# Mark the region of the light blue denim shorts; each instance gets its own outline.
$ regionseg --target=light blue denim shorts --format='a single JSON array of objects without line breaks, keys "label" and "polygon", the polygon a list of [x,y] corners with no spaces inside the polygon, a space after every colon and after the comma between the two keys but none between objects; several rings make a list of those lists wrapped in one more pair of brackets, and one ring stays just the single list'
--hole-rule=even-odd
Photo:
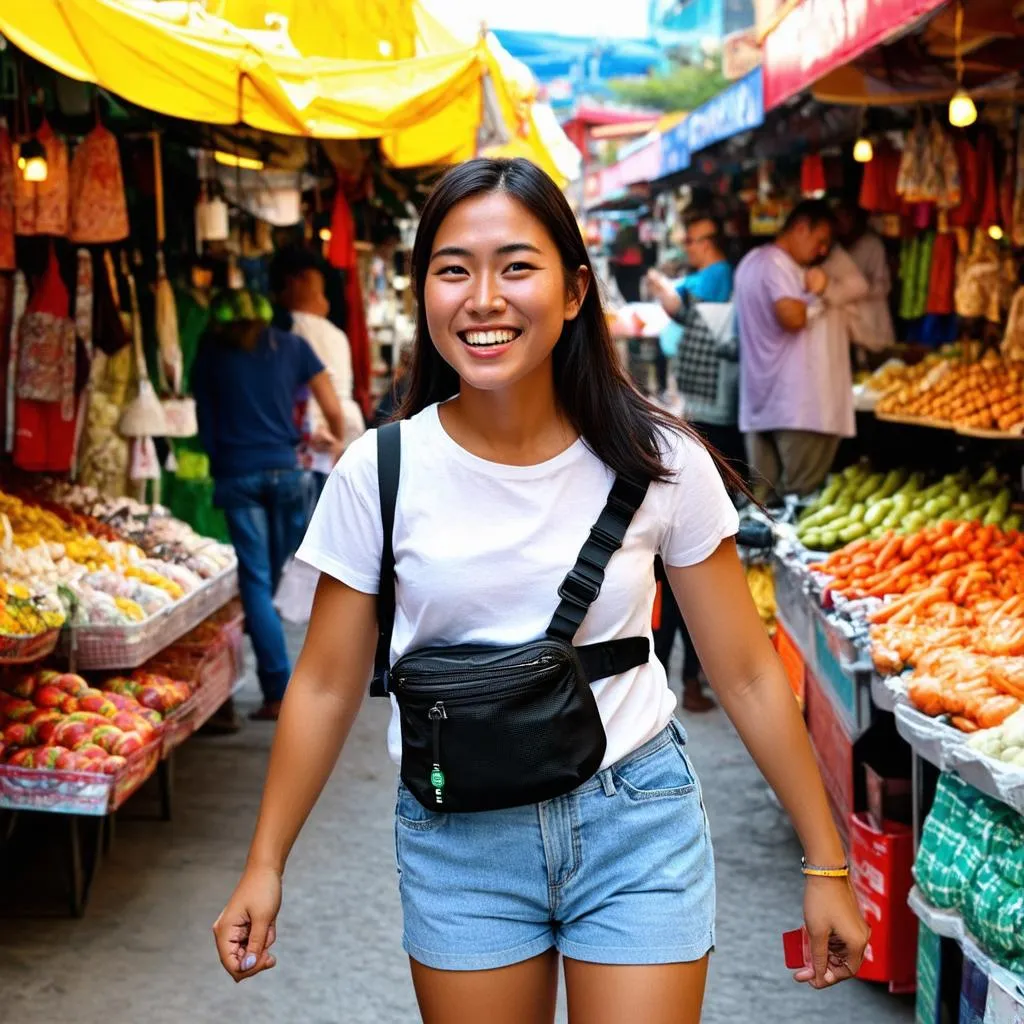
[{"label": "light blue denim shorts", "polygon": [[674,719],[660,734],[564,797],[506,810],[459,814],[438,813],[423,807],[400,782],[396,812],[396,850],[404,924],[403,947],[412,958],[428,967],[444,970],[483,970],[512,965],[556,947],[566,957],[594,963],[640,965],[699,961],[714,947],[715,877],[711,839],[697,776],[685,752],[685,731]]}]

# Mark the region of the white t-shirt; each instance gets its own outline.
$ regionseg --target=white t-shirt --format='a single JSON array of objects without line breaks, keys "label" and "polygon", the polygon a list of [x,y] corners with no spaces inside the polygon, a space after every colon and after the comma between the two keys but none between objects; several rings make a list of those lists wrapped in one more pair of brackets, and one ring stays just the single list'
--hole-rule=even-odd
[{"label": "white t-shirt", "polygon": [[[557,592],[605,504],[615,476],[581,440],[551,460],[533,466],[509,466],[484,460],[463,449],[444,431],[435,405],[403,423],[401,478],[395,517],[396,607],[391,664],[407,651],[428,646],[468,643],[515,645],[543,637],[559,601]],[[689,566],[705,560],[738,526],[738,517],[711,458],[702,446],[682,435],[666,434],[666,462],[675,473],[674,482],[652,484],[626,535],[622,548],[611,558],[602,589],[574,640],[579,645],[635,636],[650,636],[655,586],[652,561],[659,551],[668,566]],[[375,430],[351,444],[329,478],[297,558],[357,590],[377,593],[382,540]],[[653,652],[647,664],[593,684],[608,742],[603,767],[616,762],[664,729],[675,709],[675,697]],[[400,727],[395,703],[388,735],[389,755],[398,764],[401,758]]]},{"label": "white t-shirt", "polygon": [[[345,431],[343,441],[347,445],[365,432],[365,424],[359,407],[353,398],[354,380],[350,344],[346,334],[324,317],[304,312],[292,312],[292,331],[307,341],[324,366],[341,406]],[[309,427],[311,434],[326,427],[326,421],[314,397],[309,402]],[[318,472],[329,473],[333,467],[332,456],[315,452],[312,457],[312,468]]]}]

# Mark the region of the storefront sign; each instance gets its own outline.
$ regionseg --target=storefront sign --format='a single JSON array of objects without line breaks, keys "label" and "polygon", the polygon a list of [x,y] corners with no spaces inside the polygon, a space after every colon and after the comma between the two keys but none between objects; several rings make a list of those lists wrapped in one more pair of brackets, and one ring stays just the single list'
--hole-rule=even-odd
[{"label": "storefront sign", "polygon": [[757,127],[763,123],[764,105],[763,83],[761,69],[757,68],[692,113],[684,123],[688,130],[689,149],[691,154],[738,133]]},{"label": "storefront sign", "polygon": [[906,29],[919,18],[941,5],[945,0],[803,0],[765,37],[763,62],[765,109],[771,109],[811,85],[821,77],[897,33]]},{"label": "storefront sign", "polygon": [[660,177],[686,170],[690,166],[692,154],[740,132],[757,127],[763,123],[764,107],[761,68],[756,68],[720,94],[694,111],[662,137]]}]

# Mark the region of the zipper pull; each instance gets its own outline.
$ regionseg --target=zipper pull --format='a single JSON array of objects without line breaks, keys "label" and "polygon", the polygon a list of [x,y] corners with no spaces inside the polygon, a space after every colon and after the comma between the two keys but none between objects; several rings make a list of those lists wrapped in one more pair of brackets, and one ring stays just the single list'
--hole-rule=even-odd
[{"label": "zipper pull", "polygon": [[440,739],[441,721],[448,719],[444,704],[440,701],[430,708],[428,714],[432,722],[433,744],[433,763],[430,775],[430,783],[435,792],[435,802],[439,805],[443,804],[443,791],[446,783],[445,776],[440,766]]}]

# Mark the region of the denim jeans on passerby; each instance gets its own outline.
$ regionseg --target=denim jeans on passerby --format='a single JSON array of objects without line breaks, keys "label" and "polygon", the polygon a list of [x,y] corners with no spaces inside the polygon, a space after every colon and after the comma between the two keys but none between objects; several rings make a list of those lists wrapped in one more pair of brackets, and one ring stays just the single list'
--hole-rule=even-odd
[{"label": "denim jeans on passerby", "polygon": [[273,602],[284,565],[300,544],[306,524],[307,494],[303,474],[298,470],[267,470],[243,476],[219,478],[216,483],[215,502],[224,512],[229,532],[239,560],[239,587],[248,629],[256,656],[259,681],[265,702],[282,700],[290,674],[290,665],[281,621]]}]

